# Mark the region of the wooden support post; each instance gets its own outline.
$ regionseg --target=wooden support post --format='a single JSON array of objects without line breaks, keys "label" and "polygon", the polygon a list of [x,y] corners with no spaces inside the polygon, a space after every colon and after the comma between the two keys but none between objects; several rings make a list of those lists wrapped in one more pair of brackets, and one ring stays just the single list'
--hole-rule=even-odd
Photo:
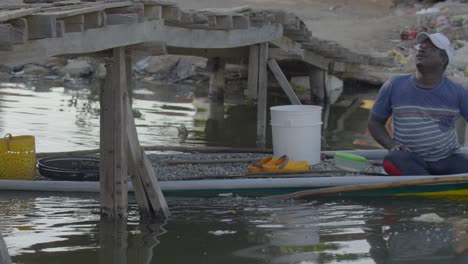
[{"label": "wooden support post", "polygon": [[[133,67],[131,53],[129,52],[127,52],[125,60],[126,67],[126,74],[127,88],[127,92],[130,104],[131,105],[132,105],[133,91],[135,86],[134,84],[133,71]],[[133,114],[132,116],[127,117],[129,118],[133,118]]]},{"label": "wooden support post", "polygon": [[8,51],[12,50],[12,48],[14,37],[13,29],[12,25],[8,24],[0,24],[0,51]]},{"label": "wooden support post", "polygon": [[128,193],[127,178],[127,125],[126,121],[127,113],[125,108],[128,102],[125,62],[125,47],[113,48],[113,63],[109,66],[104,86],[101,92],[101,115],[100,146],[101,150],[100,165],[100,191],[101,213],[102,217],[127,218]]},{"label": "wooden support post", "polygon": [[311,91],[311,96],[312,104],[323,106],[325,102],[326,98],[326,76],[327,72],[324,70],[317,68],[313,67],[309,72],[310,85]]},{"label": "wooden support post", "polygon": [[[150,162],[146,156],[143,149],[139,143],[138,136],[131,109],[130,103],[127,100],[127,116],[132,117],[128,119],[128,139],[130,159],[132,163],[132,167],[137,169],[132,174],[139,177],[132,177],[132,179],[136,192],[138,192],[137,197],[140,209],[145,213],[162,215],[168,217],[170,214],[168,207],[157,178]],[[146,209],[145,203],[143,200],[149,201],[150,208]]]},{"label": "wooden support post", "polygon": [[34,15],[27,17],[28,21],[28,35],[29,39],[34,39],[53,38],[57,36],[56,22],[56,18],[52,16]]},{"label": "wooden support post", "polygon": [[214,119],[219,121],[224,119],[224,100],[225,78],[225,60],[218,58],[209,58],[207,64],[207,69],[210,73],[209,89],[210,109],[210,119]]},{"label": "wooden support post", "polygon": [[259,56],[258,58],[259,50],[259,45],[251,45],[250,48],[249,55],[248,76],[248,84],[246,93],[246,97],[249,98],[253,99],[257,99],[258,89],[258,84]]},{"label": "wooden support post", "polygon": [[27,41],[28,39],[28,29],[27,20],[24,18],[19,18],[11,21],[11,25],[13,26],[13,43],[16,44],[21,44]]},{"label": "wooden support post", "polygon": [[0,234],[0,263],[5,264],[12,264],[11,258],[10,258],[6,244],[1,233]]},{"label": "wooden support post", "polygon": [[292,104],[298,105],[302,104],[301,103],[291,86],[282,71],[275,59],[272,59],[268,60],[268,65],[270,69],[273,73],[280,85],[283,90],[286,94],[290,100]]},{"label": "wooden support post", "polygon": [[257,113],[257,147],[264,149],[266,148],[266,141],[267,109],[267,70],[268,48],[268,43],[261,43],[259,46],[258,83],[258,90]]}]

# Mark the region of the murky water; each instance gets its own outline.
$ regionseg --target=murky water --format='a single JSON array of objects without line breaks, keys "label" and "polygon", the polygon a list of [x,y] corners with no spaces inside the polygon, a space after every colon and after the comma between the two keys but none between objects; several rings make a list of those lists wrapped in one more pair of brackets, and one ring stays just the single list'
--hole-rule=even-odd
[{"label": "murky water", "polygon": [[[106,264],[121,263],[253,263],[455,263],[467,263],[468,254],[463,252],[468,246],[468,219],[466,213],[468,206],[465,201],[415,198],[394,198],[382,200],[339,200],[283,201],[237,197],[207,198],[169,198],[168,202],[173,215],[167,222],[138,220],[138,215],[131,215],[127,225],[99,222],[99,207],[97,196],[26,193],[0,193],[0,223],[14,263],[94,263]],[[428,213],[436,213],[446,220],[439,223],[414,222],[413,218]],[[130,211],[135,212],[136,208],[132,206]]]},{"label": "murky water", "polygon": [[[85,263],[89,264],[140,263],[293,263],[299,264],[318,263],[468,263],[468,257],[464,250],[468,249],[467,204],[464,200],[410,198],[360,199],[328,199],[308,201],[282,201],[241,197],[197,198],[181,198],[169,197],[168,202],[173,216],[164,223],[139,218],[135,202],[131,195],[128,224],[100,222],[98,195],[75,194],[12,192],[0,192],[0,225],[14,263]],[[33,134],[36,138],[37,152],[65,151],[96,148],[99,144],[99,104],[92,83],[64,84],[51,80],[25,81],[0,84],[0,134]],[[139,85],[135,91],[133,104],[137,114],[136,123],[142,145],[209,145],[255,147],[256,107],[235,107],[235,101],[226,100],[229,106],[223,126],[218,130],[208,121],[209,105],[204,97],[196,97],[192,88],[185,86],[172,87],[148,85]],[[375,95],[375,90],[366,94],[362,93],[358,96],[345,96],[330,108],[326,124],[326,139],[330,148],[343,149],[374,147],[365,132],[368,111],[362,101]],[[445,220],[439,223],[414,222],[411,218],[434,212]],[[189,134],[181,135],[178,129],[183,124],[189,130]]]},{"label": "murky water", "polygon": [[[22,81],[7,83],[0,83],[0,135],[10,134],[15,135],[34,135],[36,140],[36,152],[68,151],[99,148],[99,103],[97,93],[97,83],[88,83],[64,84],[59,81],[39,79],[26,82]],[[227,97],[225,119],[222,125],[210,122],[209,103],[206,97],[196,97],[192,86],[166,86],[141,83],[134,92],[133,107],[137,114],[135,119],[141,145],[187,146],[202,145],[244,147],[256,147],[256,109],[255,105],[243,106],[235,106],[240,100],[234,96]],[[331,106],[328,121],[324,122],[327,128],[326,139],[331,148],[340,149],[352,149],[363,145],[356,145],[356,140],[364,139],[364,144],[371,139],[365,133],[368,110],[361,107],[362,99],[370,98],[375,92],[368,95],[350,97],[338,104]],[[179,129],[183,124],[189,132],[180,134]],[[271,127],[267,131],[268,140],[271,144]]]}]

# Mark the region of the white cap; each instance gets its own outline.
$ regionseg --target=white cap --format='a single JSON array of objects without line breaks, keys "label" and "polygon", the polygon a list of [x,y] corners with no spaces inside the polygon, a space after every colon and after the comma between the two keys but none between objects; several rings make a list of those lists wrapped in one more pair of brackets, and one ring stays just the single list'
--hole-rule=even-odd
[{"label": "white cap", "polygon": [[439,33],[429,34],[425,32],[422,32],[417,35],[416,39],[418,44],[429,38],[431,41],[436,47],[445,51],[447,55],[449,61],[449,65],[452,62],[453,58],[453,53],[454,53],[453,49],[449,40],[446,36],[441,33]]}]

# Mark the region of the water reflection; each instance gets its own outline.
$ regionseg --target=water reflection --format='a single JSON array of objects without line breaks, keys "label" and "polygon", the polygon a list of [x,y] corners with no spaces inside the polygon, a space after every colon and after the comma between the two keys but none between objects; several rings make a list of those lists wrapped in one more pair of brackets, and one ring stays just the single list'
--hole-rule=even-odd
[{"label": "water reflection", "polygon": [[[168,202],[173,214],[166,223],[139,218],[135,201],[131,199],[128,222],[101,221],[98,213],[99,209],[97,196],[74,194],[61,195],[42,193],[25,193],[1,192],[0,197],[0,222],[6,243],[15,263],[70,263],[107,264],[122,263],[126,264],[185,263],[302,263],[466,263],[468,254],[468,221],[466,201],[457,201],[442,199],[403,198],[390,198],[383,200],[349,199],[345,200],[327,199],[312,201],[287,201],[234,197],[206,198],[169,198]],[[417,222],[412,219],[429,213],[435,213],[443,219],[438,222]]]},{"label": "water reflection", "polygon": [[[197,87],[193,85],[138,82],[133,94],[133,103],[135,120],[140,140],[143,145],[182,145],[187,146],[200,145],[244,147],[256,147],[256,120],[257,112],[256,105],[245,101],[238,86],[235,93],[227,93],[223,105],[215,104],[209,100],[205,87]],[[80,149],[91,149],[99,147],[99,113],[98,88],[101,82],[93,80],[82,80],[66,84],[62,80],[40,79],[18,79],[17,82],[0,83],[0,134],[10,133],[14,135],[25,134],[33,134],[36,138],[36,147],[38,152],[66,151]],[[375,145],[356,145],[356,140],[361,140],[361,143],[370,138],[365,132],[368,109],[361,107],[362,100],[374,98],[376,90],[362,93],[345,95],[335,104],[327,107],[324,122],[326,140],[331,148],[343,149],[375,147]],[[270,93],[268,100],[271,105],[290,104],[287,100]],[[271,129],[268,125],[267,134],[267,146],[271,146]]]}]

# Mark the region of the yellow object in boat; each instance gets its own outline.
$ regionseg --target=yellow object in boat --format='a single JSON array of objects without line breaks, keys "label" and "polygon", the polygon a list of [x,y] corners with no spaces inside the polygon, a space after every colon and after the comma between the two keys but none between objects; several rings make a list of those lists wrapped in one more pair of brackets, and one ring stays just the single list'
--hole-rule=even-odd
[{"label": "yellow object in boat", "polygon": [[360,107],[361,108],[370,110],[372,107],[374,103],[374,100],[362,100]]},{"label": "yellow object in boat", "polygon": [[35,141],[34,136],[27,135],[25,136],[13,136],[8,133],[5,137],[0,139],[0,179],[21,180],[31,180],[36,174],[36,164]]}]

